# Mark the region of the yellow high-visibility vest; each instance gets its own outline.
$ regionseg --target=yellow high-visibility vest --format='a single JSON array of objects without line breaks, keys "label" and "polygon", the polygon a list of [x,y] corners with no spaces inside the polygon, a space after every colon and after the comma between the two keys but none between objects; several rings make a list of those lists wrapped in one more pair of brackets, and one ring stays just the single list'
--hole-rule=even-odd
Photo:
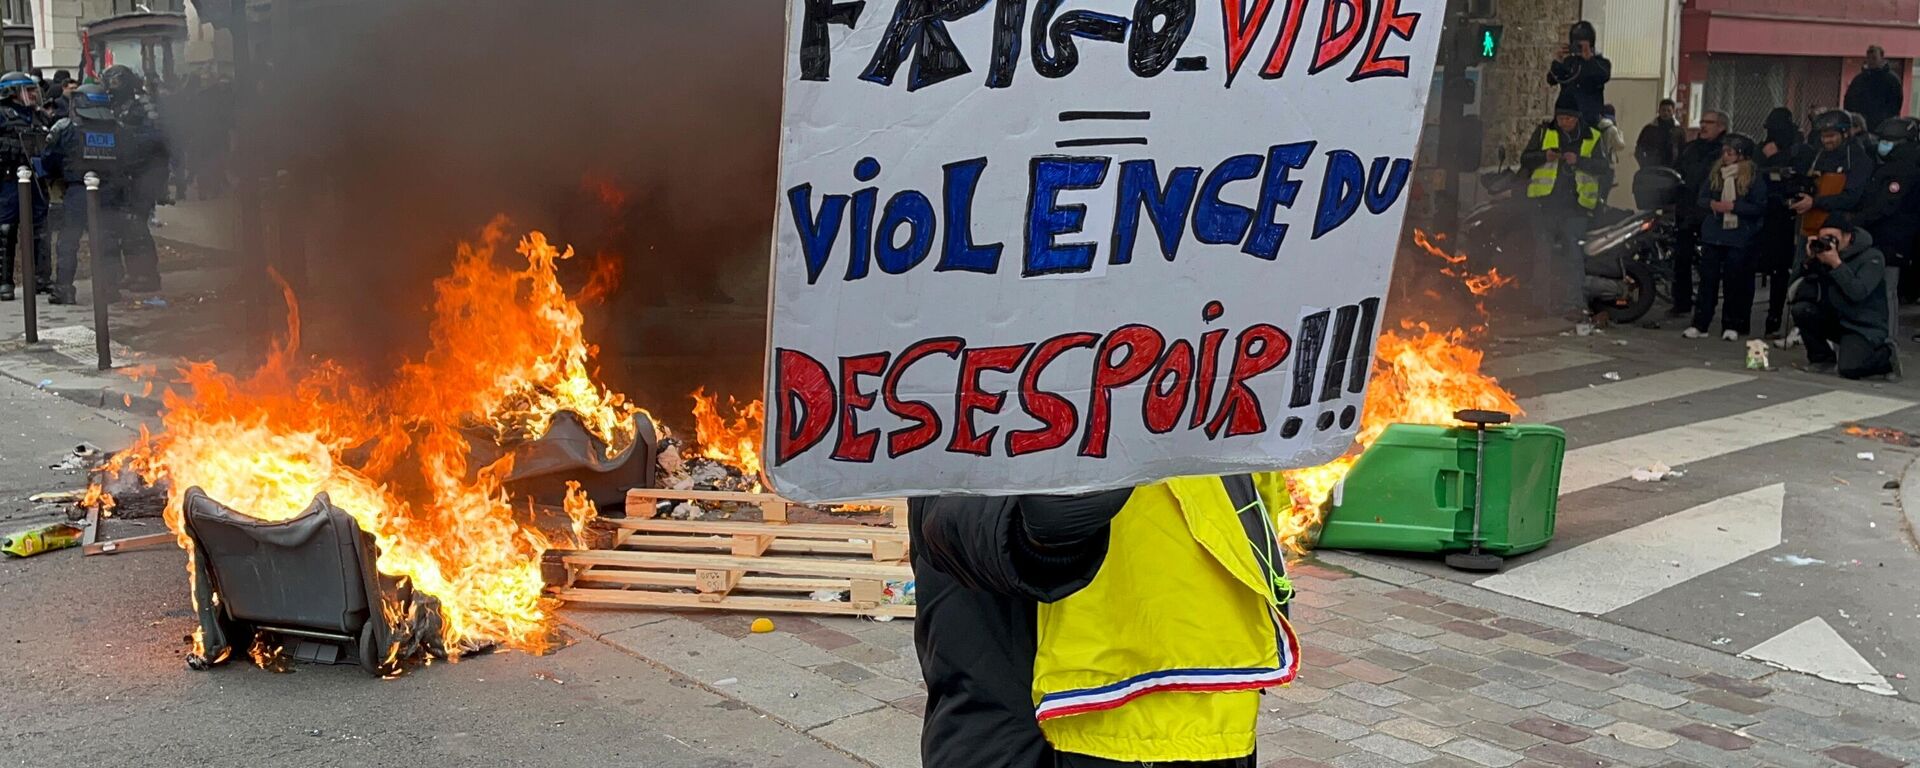
[{"label": "yellow high-visibility vest", "polygon": [[[1137,488],[1112,523],[1108,553],[1092,583],[1067,599],[1040,606],[1033,689],[1037,717],[1048,742],[1061,751],[1126,762],[1210,761],[1236,758],[1254,753],[1259,690],[1291,683],[1299,666],[1298,640],[1278,607],[1291,595],[1277,543],[1262,553],[1248,533],[1248,525],[1219,477],[1181,478]],[[1291,512],[1282,478],[1256,474],[1257,501],[1245,512],[1267,516],[1262,526],[1271,540],[1273,513]]]},{"label": "yellow high-visibility vest", "polygon": [[[1550,156],[1549,160],[1533,171],[1527,193],[1529,198],[1545,198],[1551,195],[1556,185],[1559,171],[1562,164],[1557,157],[1560,146],[1558,130],[1544,130],[1540,149]],[[1575,172],[1576,190],[1578,201],[1582,208],[1593,209],[1597,207],[1600,195],[1600,186],[1598,177],[1576,168]],[[1587,137],[1582,141],[1579,152],[1581,158],[1591,158],[1602,137],[1601,131],[1590,129]]]}]

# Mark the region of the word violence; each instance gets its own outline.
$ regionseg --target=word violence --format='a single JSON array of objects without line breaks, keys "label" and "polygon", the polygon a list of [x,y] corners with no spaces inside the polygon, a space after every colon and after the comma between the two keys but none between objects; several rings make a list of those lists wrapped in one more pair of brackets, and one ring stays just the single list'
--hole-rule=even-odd
[{"label": "word violence", "polygon": [[[1209,70],[1205,56],[1180,56],[1195,27],[1199,0],[1138,0],[1129,16],[1084,9],[1063,10],[1061,0],[898,0],[873,56],[862,64],[859,80],[890,87],[905,66],[909,92],[969,74],[974,66],[946,26],[983,12],[992,4],[992,37],[988,49],[974,54],[988,63],[984,83],[989,88],[1010,88],[1025,51],[1037,73],[1046,78],[1065,78],[1080,65],[1082,43],[1125,44],[1127,68],[1137,77],[1154,77],[1171,68],[1180,73]],[[1272,18],[1278,31],[1257,64],[1262,79],[1278,79],[1288,71],[1308,26],[1304,21],[1310,9],[1319,12],[1317,34],[1307,40],[1306,73],[1312,76],[1351,59],[1348,81],[1380,77],[1407,77],[1409,60],[1388,54],[1390,39],[1412,40],[1423,14],[1402,11],[1398,0],[1219,0],[1224,22],[1206,48],[1225,52],[1226,85],[1231,86]],[[858,28],[869,0],[807,0],[799,26],[799,67],[801,80],[829,81],[834,47],[831,27]]]},{"label": "word violence", "polygon": [[[1012,457],[1070,449],[1083,457],[1105,459],[1116,420],[1114,392],[1134,385],[1143,388],[1138,417],[1148,433],[1165,434],[1181,428],[1202,431],[1211,440],[1266,433],[1270,424],[1253,382],[1285,364],[1297,348],[1293,335],[1274,325],[1259,322],[1233,333],[1225,327],[1203,332],[1197,340],[1170,339],[1158,328],[1132,323],[1104,333],[1068,332],[1037,342],[1000,346],[974,346],[958,336],[922,339],[895,353],[886,351],[843,357],[833,366],[795,348],[775,349],[775,466],[779,466],[815,448],[831,445],[831,460],[870,464],[883,449],[889,459],[931,448],[957,454]],[[939,405],[915,398],[901,386],[911,371],[917,382],[945,374],[952,377],[952,402]],[[1326,329],[1325,311],[1306,323],[1302,368],[1315,368]],[[1070,380],[1088,382],[1077,400],[1042,386],[1041,379],[1060,366],[1071,366]],[[982,423],[1008,409],[1010,399],[1033,426],[1002,431]],[[1225,314],[1220,302],[1210,302],[1202,313],[1210,325]],[[873,427],[882,409],[897,427],[886,431]],[[990,386],[982,379],[990,373],[1011,383],[1010,389]],[[1305,371],[1293,388],[1313,388],[1312,372]],[[1344,348],[1329,370],[1348,366]],[[1352,319],[1342,312],[1343,331],[1351,335]],[[916,386],[921,391],[948,389]]]},{"label": "word violence", "polygon": [[[1118,162],[1105,156],[1040,156],[1028,162],[1020,253],[1022,277],[1090,272],[1103,251],[1109,264],[1130,264],[1146,224],[1151,226],[1150,247],[1171,263],[1189,237],[1203,246],[1237,246],[1242,253],[1265,261],[1276,261],[1292,225],[1276,220],[1282,210],[1292,210],[1305,184],[1293,174],[1310,166],[1319,143],[1308,141],[1270,146],[1264,154],[1231,155],[1209,169],[1189,165],[1163,170],[1151,158]],[[787,192],[792,221],[806,265],[809,286],[818,282],[834,252],[846,253],[845,282],[864,279],[874,270],[891,275],[905,274],[932,260],[932,271],[999,272],[1005,244],[978,241],[973,226],[976,193],[990,162],[984,157],[945,164],[938,208],[928,194],[911,188],[893,193],[881,206],[879,186],[867,186],[846,194],[817,194],[812,183],[796,185]],[[1310,237],[1317,240],[1344,225],[1364,207],[1372,216],[1388,213],[1404,191],[1412,166],[1411,159],[1380,156],[1368,160],[1345,148],[1325,151]],[[1063,200],[1065,194],[1092,190],[1101,204],[1112,203],[1112,228],[1103,242],[1079,238],[1089,217],[1089,205]],[[851,169],[856,182],[872,182],[882,174],[881,163],[866,156]],[[1229,192],[1256,202],[1251,206],[1227,201]]]}]

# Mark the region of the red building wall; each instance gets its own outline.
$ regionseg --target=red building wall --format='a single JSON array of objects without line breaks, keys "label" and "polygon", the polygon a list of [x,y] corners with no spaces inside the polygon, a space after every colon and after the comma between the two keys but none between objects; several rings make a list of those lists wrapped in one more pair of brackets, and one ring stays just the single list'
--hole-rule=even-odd
[{"label": "red building wall", "polygon": [[1909,60],[1920,58],[1920,0],[1686,0],[1682,15],[1679,70],[1682,92],[1707,78],[1708,58],[1714,54],[1739,54],[1840,59],[1841,89],[1858,72],[1866,46],[1880,44],[1902,78],[1907,79]]}]

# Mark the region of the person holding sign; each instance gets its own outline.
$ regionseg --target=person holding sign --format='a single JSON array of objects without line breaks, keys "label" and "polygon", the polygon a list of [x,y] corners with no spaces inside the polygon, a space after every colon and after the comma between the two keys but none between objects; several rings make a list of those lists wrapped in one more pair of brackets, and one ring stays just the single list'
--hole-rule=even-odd
[{"label": "person holding sign", "polygon": [[1292,594],[1271,516],[1291,509],[1283,480],[1278,474],[1175,479],[1131,489],[1071,496],[935,497],[912,500],[910,521],[919,610],[914,636],[928,690],[922,751],[926,768],[1095,768],[1140,764],[1253,767],[1259,690],[1289,684],[1298,669],[1300,648],[1284,613]]}]

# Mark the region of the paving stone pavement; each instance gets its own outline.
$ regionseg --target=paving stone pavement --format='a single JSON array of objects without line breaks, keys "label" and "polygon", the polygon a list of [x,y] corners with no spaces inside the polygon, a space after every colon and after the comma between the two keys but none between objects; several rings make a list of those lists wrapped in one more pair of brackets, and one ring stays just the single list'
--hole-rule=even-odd
[{"label": "paving stone pavement", "polygon": [[[1301,596],[1291,610],[1305,650],[1300,682],[1265,696],[1260,716],[1259,753],[1264,768],[1362,768],[1418,765],[1430,768],[1748,766],[1899,768],[1920,762],[1920,706],[1615,627],[1604,631],[1579,617],[1530,612],[1525,618],[1505,614],[1501,604],[1469,605],[1429,592],[1310,562],[1294,569]],[[776,632],[756,636],[747,630],[752,615],[573,609],[563,614],[574,629],[669,670],[879,768],[917,767],[924,694],[912,646],[912,623],[830,618],[774,617]],[[1472,602],[1471,592],[1451,595]]]}]

